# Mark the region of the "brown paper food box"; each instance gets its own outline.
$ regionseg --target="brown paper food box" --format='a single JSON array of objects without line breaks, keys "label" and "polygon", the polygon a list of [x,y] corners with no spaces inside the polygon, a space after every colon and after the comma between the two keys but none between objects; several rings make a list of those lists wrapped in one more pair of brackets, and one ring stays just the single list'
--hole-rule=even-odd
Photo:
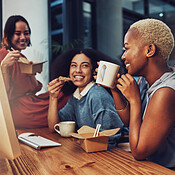
[{"label": "brown paper food box", "polygon": [[79,133],[72,133],[72,136],[76,138],[80,139],[80,144],[83,149],[87,152],[94,152],[107,150],[108,144],[109,136],[111,136],[117,133],[120,129],[120,128],[113,129],[109,130],[106,130],[99,132],[99,136],[97,137],[93,137],[95,130],[95,129],[88,126],[82,126],[77,132]]},{"label": "brown paper food box", "polygon": [[47,61],[43,61],[45,62],[38,63],[34,63],[30,64],[32,63],[27,63],[19,62],[19,66],[20,66],[21,73],[31,74],[40,73],[42,72],[43,64],[44,63]]}]

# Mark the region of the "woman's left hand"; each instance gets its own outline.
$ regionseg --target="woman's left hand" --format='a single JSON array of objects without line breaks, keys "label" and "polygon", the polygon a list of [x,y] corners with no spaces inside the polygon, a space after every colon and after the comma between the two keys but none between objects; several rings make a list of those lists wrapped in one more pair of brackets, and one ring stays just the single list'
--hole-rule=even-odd
[{"label": "woman's left hand", "polygon": [[116,86],[122,93],[127,99],[130,103],[130,104],[134,101],[135,103],[138,99],[140,102],[140,93],[136,80],[129,74],[124,74],[126,75],[122,75],[121,78],[120,78],[116,81],[118,82]]}]

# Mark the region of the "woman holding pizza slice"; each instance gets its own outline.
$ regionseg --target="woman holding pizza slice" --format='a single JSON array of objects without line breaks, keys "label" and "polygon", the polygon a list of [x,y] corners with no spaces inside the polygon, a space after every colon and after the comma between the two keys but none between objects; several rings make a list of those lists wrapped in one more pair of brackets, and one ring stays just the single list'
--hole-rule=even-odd
[{"label": "woman holding pizza slice", "polygon": [[[54,131],[54,125],[62,121],[69,121],[71,120],[76,121],[77,129],[81,128],[83,125],[87,125],[91,127],[95,128],[97,124],[101,124],[101,129],[103,130],[117,128],[123,128],[123,124],[120,119],[116,110],[115,111],[114,103],[113,99],[110,93],[108,93],[104,87],[99,87],[94,81],[93,77],[96,67],[97,69],[97,62],[99,57],[102,60],[106,58],[106,56],[97,51],[90,49],[82,49],[84,50],[77,49],[73,49],[64,54],[66,63],[69,70],[69,76],[71,79],[69,86],[76,86],[77,88],[68,101],[66,105],[62,109],[58,111],[57,106],[57,99],[60,92],[65,83],[64,79],[59,80],[59,78],[55,79],[48,84],[48,90],[50,93],[50,99],[48,115],[48,124],[51,131]],[[110,137],[110,144],[116,144],[121,135],[121,131],[120,133]]]}]

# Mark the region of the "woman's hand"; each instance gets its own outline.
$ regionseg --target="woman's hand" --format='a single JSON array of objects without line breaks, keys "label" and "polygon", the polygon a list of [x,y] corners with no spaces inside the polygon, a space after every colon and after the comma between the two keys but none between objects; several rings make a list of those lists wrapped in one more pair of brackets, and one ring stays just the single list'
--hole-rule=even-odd
[{"label": "woman's hand", "polygon": [[63,86],[65,82],[63,81],[59,81],[59,79],[57,78],[53,80],[47,85],[47,86],[50,96],[49,101],[48,118],[48,124],[49,128],[52,132],[56,131],[54,129],[54,125],[59,122],[58,109],[58,101],[57,99],[61,89]]},{"label": "woman's hand", "polygon": [[116,78],[114,82],[113,87],[112,86],[111,90],[117,90],[118,91],[117,87],[118,81],[119,77],[120,79],[120,75],[119,72],[116,76]]},{"label": "woman's hand", "polygon": [[122,75],[121,78],[120,78],[116,81],[118,82],[116,86],[122,93],[127,99],[130,103],[133,101],[134,101],[134,102],[138,100],[139,102],[140,100],[140,93],[137,83],[133,77],[129,74],[124,74],[126,75]]},{"label": "woman's hand", "polygon": [[17,62],[19,58],[21,55],[20,51],[17,50],[11,51],[8,50],[9,52],[6,56],[1,63],[2,70],[5,72],[5,70],[6,72],[8,68],[12,66],[15,62]]},{"label": "woman's hand", "polygon": [[65,83],[64,81],[59,81],[59,79],[57,78],[53,80],[47,85],[47,88],[51,97],[56,98],[57,98],[61,89]]}]

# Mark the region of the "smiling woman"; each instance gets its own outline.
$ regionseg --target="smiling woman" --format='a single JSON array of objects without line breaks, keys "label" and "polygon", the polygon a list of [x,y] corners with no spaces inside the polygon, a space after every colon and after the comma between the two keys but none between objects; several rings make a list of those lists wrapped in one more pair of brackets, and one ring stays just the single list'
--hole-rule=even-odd
[{"label": "smiling woman", "polygon": [[[99,87],[94,81],[93,74],[98,65],[97,66],[97,61],[101,60],[105,60],[110,58],[96,50],[90,49],[82,49],[84,50],[76,49],[68,51],[60,57],[66,62],[69,73],[69,77],[73,79],[72,85],[77,88],[68,101],[64,108],[58,111],[56,107],[57,105],[57,97],[59,94],[62,87],[64,87],[65,83],[64,81],[59,81],[59,79],[55,79],[48,84],[48,90],[50,93],[50,97],[48,117],[48,122],[50,130],[54,132],[54,125],[61,121],[76,121],[77,130],[78,129],[85,125],[95,128],[97,124],[101,124],[101,130],[107,129],[122,128],[123,124],[120,119],[114,106],[114,102],[111,95],[105,88],[101,86]],[[114,136],[110,137],[110,144],[116,144],[121,135],[121,132]]]},{"label": "smiling woman", "polygon": [[74,82],[74,85],[79,87],[79,90],[81,94],[82,90],[86,87],[86,85],[92,81],[92,74],[93,76],[92,70],[92,66],[91,61],[85,54],[81,53],[76,55],[75,55],[71,62],[70,69],[70,74],[69,72],[70,77],[74,79],[73,84]]},{"label": "smiling woman", "polygon": [[20,51],[24,49],[29,45],[30,45],[30,34],[29,29],[25,22],[21,21],[17,21],[19,22],[16,22],[15,31],[11,41],[12,45],[12,48],[16,49],[14,50],[18,50]]},{"label": "smiling woman", "polygon": [[[49,103],[49,93],[47,92],[38,96],[36,93],[41,90],[42,84],[35,79],[35,74],[31,74],[21,73],[20,67],[18,62],[21,56],[27,59],[21,52],[22,50],[26,49],[26,47],[31,45],[30,38],[31,30],[29,25],[26,19],[19,15],[15,15],[9,17],[5,25],[3,39],[1,43],[3,47],[0,50],[0,58],[1,68],[9,100],[13,118],[16,127],[21,128],[30,128],[43,127],[47,126],[47,115]],[[58,109],[61,109],[65,104],[69,98],[70,94],[65,95],[65,94],[61,92],[58,98]]]},{"label": "smiling woman", "polygon": [[[125,63],[128,73],[128,74],[121,76],[117,81],[116,88],[112,90],[112,92],[117,110],[122,103],[124,107],[122,111],[118,112],[122,120],[129,128],[129,139],[132,155],[138,160],[142,160],[147,159],[169,168],[175,168],[175,90],[175,72],[170,68],[168,66],[167,62],[174,46],[174,38],[170,29],[166,24],[159,20],[153,19],[143,19],[132,24],[126,34],[124,39],[125,51],[122,56],[122,59]],[[142,76],[137,83],[132,76]],[[127,99],[121,98],[122,93]],[[125,105],[127,100],[130,105]]]}]

